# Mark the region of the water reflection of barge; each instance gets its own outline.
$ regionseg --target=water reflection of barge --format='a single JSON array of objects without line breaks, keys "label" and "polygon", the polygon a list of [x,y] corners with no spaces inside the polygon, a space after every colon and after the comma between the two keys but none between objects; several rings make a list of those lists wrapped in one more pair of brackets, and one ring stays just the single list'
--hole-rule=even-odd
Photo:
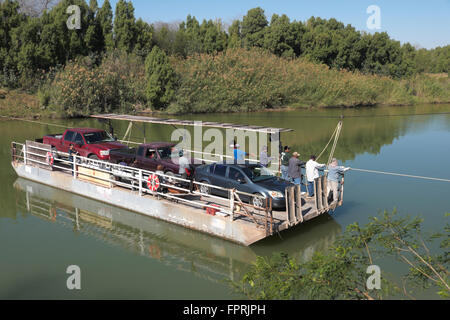
[{"label": "water reflection of barge", "polygon": [[247,247],[201,233],[196,232],[179,226],[80,196],[25,179],[18,178],[14,184],[16,191],[16,200],[18,208],[48,222],[57,224],[72,232],[79,233],[95,238],[110,245],[117,246],[163,263],[192,273],[198,276],[215,282],[225,279],[235,280],[241,278],[249,264],[255,260],[256,255],[267,255],[274,251],[282,251],[286,252],[302,261],[308,260],[315,251],[326,249],[341,231],[341,226],[328,216],[323,216],[307,224],[301,226],[302,232],[291,230],[285,233],[282,241],[276,238],[267,239],[251,247]]}]

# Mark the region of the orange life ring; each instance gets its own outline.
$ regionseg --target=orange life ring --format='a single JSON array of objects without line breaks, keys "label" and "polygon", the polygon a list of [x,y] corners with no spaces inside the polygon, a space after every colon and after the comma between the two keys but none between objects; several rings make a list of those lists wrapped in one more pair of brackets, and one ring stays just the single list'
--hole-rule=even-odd
[{"label": "orange life ring", "polygon": [[54,162],[54,158],[52,153],[51,152],[47,152],[46,157],[46,163],[51,166],[52,166]]},{"label": "orange life ring", "polygon": [[147,184],[148,189],[154,192],[158,190],[160,186],[160,182],[158,177],[156,174],[152,174],[148,177]]}]

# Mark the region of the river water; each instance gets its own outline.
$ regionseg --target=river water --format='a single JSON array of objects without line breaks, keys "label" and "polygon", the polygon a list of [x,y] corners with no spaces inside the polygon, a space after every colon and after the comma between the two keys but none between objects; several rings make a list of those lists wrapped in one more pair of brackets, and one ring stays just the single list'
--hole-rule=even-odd
[{"label": "river water", "polygon": [[[302,261],[308,260],[314,252],[327,249],[342,231],[353,222],[366,223],[368,218],[386,210],[397,209],[401,214],[422,215],[427,231],[441,230],[446,212],[450,212],[450,183],[430,181],[350,171],[346,176],[344,207],[339,208],[331,215],[324,216],[250,246],[245,247],[223,240],[32,182],[17,177],[10,164],[10,142],[32,140],[46,134],[62,132],[63,128],[21,121],[0,120],[0,185],[0,299],[96,299],[226,299],[241,298],[231,292],[225,280],[236,280],[240,278],[257,255],[269,255],[275,252],[286,252]],[[355,109],[334,109],[238,114],[220,114],[189,116],[182,117],[189,119],[259,125],[294,129],[294,132],[283,134],[282,143],[299,152],[303,161],[312,153],[317,154],[325,147],[342,114],[345,120],[335,155],[343,165],[351,167],[450,179],[450,105],[421,105],[409,107],[386,107]],[[173,128],[159,125],[147,125],[146,141],[169,141]],[[68,265],[78,265],[81,270],[81,290],[67,290]],[[104,124],[92,119],[41,121],[73,127],[85,126],[106,128]],[[115,133],[120,137],[125,133],[128,123],[114,121]],[[396,264],[384,261],[380,267],[394,274],[398,272]],[[132,130],[132,139],[142,142],[143,132],[138,126]],[[424,292],[421,297],[432,298],[432,292]]]}]

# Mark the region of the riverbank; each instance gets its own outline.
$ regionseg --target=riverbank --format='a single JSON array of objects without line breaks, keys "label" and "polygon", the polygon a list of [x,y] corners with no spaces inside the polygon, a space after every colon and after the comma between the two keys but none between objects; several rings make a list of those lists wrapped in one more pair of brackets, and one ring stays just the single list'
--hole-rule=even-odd
[{"label": "riverbank", "polygon": [[105,57],[102,63],[97,66],[86,59],[80,59],[69,63],[42,82],[37,93],[32,94],[17,90],[2,90],[6,94],[0,94],[0,115],[16,117],[82,117],[97,113],[149,113],[165,115],[220,113],[291,110],[301,108],[321,108],[342,107],[347,108],[367,106],[400,106],[422,104],[450,103],[450,79],[447,74],[419,74],[406,78],[398,79],[343,70],[331,69],[325,65],[310,62],[302,58],[292,59],[281,58],[261,50],[234,49],[213,55],[209,54],[195,55],[185,59],[174,57],[169,59],[174,76],[173,93],[170,101],[165,108],[154,108],[146,98],[147,82],[144,61],[136,56],[115,52]]},{"label": "riverbank", "polygon": [[198,55],[182,60],[173,58],[172,63],[176,72],[181,78],[175,95],[176,97],[167,109],[167,113],[244,112],[277,109],[289,106],[295,108],[326,107],[350,107],[384,105],[410,105],[418,103],[441,103],[450,102],[450,79],[419,74],[411,77],[400,79],[341,70],[331,69],[325,65],[310,62],[303,58],[291,59],[281,58],[261,50],[234,49],[215,55]]}]

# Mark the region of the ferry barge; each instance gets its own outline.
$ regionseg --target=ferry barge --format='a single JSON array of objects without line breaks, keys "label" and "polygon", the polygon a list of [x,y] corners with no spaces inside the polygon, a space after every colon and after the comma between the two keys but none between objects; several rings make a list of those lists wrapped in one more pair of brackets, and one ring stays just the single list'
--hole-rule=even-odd
[{"label": "ferry barge", "polygon": [[[272,198],[260,196],[263,206],[259,207],[240,201],[246,196],[251,196],[235,189],[228,189],[178,177],[108,162],[74,155],[71,162],[61,158],[55,160],[52,146],[34,141],[27,141],[23,144],[12,141],[11,147],[13,168],[19,177],[23,178],[122,208],[179,225],[247,246],[281,231],[294,227],[318,216],[325,214],[343,204],[343,178],[340,187],[340,198],[338,202],[329,203],[327,195],[326,177],[322,176],[315,180],[315,198],[307,199],[299,186],[287,187],[285,193],[286,207],[283,211],[272,210]],[[228,198],[202,193],[202,185],[211,188],[220,189],[228,194]],[[156,176],[166,178],[164,183],[160,183],[170,192],[162,192],[152,187]],[[270,133],[273,128],[257,127],[247,127],[238,125],[239,130],[250,129]],[[141,122],[146,122],[161,123],[162,119],[139,117]],[[121,118],[115,115],[107,115],[108,119]],[[170,123],[181,120],[164,120]],[[209,123],[211,127],[220,124]],[[190,125],[185,120],[182,125]]]}]

